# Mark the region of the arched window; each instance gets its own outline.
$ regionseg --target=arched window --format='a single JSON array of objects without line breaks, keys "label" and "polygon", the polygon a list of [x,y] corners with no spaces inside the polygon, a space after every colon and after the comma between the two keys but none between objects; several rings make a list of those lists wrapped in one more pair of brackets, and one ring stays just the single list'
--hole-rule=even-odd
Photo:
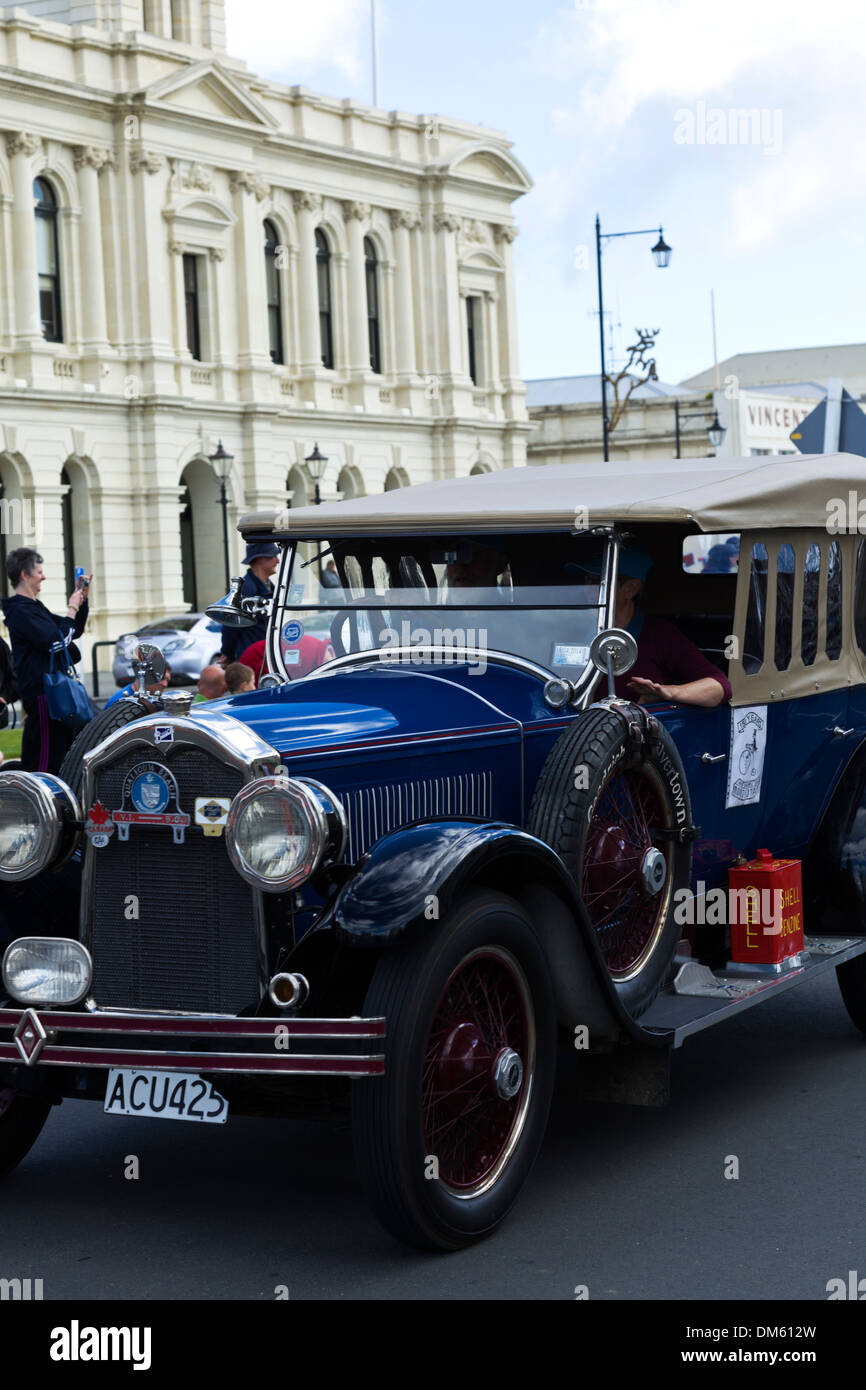
[{"label": "arched window", "polygon": [[50,184],[44,178],[37,178],[33,185],[35,205],[39,299],[43,336],[48,342],[62,342],[62,330],[57,205],[56,197]]},{"label": "arched window", "polygon": [[370,237],[365,237],[363,243],[365,259],[366,290],[369,348],[371,371],[381,375],[382,369],[379,319],[378,276],[376,247]]},{"label": "arched window", "polygon": [[334,364],[330,269],[331,253],[327,237],[321,229],[315,231],[319,309],[320,333],[322,364],[327,368],[333,368]]},{"label": "arched window", "polygon": [[282,321],[282,311],[280,271],[276,258],[279,239],[276,229],[271,221],[265,221],[263,225],[265,238],[265,258],[269,335],[269,349],[272,362],[279,364],[284,363]]}]

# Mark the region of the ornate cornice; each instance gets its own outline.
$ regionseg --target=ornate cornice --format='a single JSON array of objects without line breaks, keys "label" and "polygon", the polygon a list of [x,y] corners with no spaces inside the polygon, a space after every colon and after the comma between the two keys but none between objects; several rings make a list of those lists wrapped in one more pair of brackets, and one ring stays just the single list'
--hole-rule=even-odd
[{"label": "ornate cornice", "polygon": [[21,131],[11,131],[5,133],[5,140],[7,153],[10,158],[20,154],[30,157],[40,151],[42,145],[41,138],[34,133]]},{"label": "ornate cornice", "polygon": [[106,164],[110,156],[109,151],[99,147],[79,145],[73,147],[73,160],[75,169],[79,170],[84,167],[92,167],[98,174]]},{"label": "ornate cornice", "polygon": [[172,182],[176,188],[209,192],[214,192],[214,184],[213,171],[204,164],[200,162],[172,159],[170,163],[172,172]]},{"label": "ornate cornice", "polygon": [[140,147],[130,150],[129,165],[131,173],[144,172],[151,174],[158,172],[163,168],[165,161],[164,156],[158,152],[145,150]]},{"label": "ornate cornice", "polygon": [[461,224],[461,219],[455,214],[445,212],[435,213],[433,220],[434,229],[437,231],[457,232],[460,228]]},{"label": "ornate cornice", "polygon": [[269,186],[261,176],[250,170],[235,170],[230,173],[229,178],[230,188],[233,193],[244,192],[255,194],[258,201],[262,201],[270,192]]},{"label": "ornate cornice", "polygon": [[364,221],[370,217],[371,207],[369,203],[351,200],[342,201],[342,206],[345,220],[349,221],[353,220]]},{"label": "ornate cornice", "polygon": [[294,208],[296,212],[307,211],[317,215],[321,213],[322,207],[322,196],[307,190],[296,190],[291,193]]},{"label": "ornate cornice", "polygon": [[498,224],[494,226],[494,236],[497,241],[505,241],[511,244],[519,234],[519,228],[510,224]]},{"label": "ornate cornice", "polygon": [[389,218],[392,229],[404,228],[410,231],[418,228],[421,224],[421,219],[420,214],[414,211],[404,210],[391,210],[389,213]]}]

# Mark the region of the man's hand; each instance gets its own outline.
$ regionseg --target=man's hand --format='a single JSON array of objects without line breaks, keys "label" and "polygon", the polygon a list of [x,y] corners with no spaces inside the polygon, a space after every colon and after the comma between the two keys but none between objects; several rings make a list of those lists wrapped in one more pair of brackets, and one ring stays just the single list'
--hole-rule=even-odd
[{"label": "man's hand", "polygon": [[663,685],[645,678],[633,677],[629,683],[629,689],[635,692],[639,703],[646,703],[654,701],[664,701],[710,708],[720,705],[725,697],[725,692],[721,682],[712,677],[705,677],[698,680],[680,685]]}]

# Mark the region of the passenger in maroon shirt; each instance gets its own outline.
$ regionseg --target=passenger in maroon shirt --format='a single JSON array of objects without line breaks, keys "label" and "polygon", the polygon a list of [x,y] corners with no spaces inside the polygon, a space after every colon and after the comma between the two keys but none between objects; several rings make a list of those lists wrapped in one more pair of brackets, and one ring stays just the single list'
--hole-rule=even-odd
[{"label": "passenger in maroon shirt", "polygon": [[667,701],[710,708],[730,699],[732,692],[728,678],[687,638],[671,623],[661,618],[644,614],[636,605],[652,561],[648,553],[636,547],[625,547],[620,550],[614,626],[626,629],[635,637],[638,647],[637,659],[630,671],[615,680],[616,695],[643,703]]}]

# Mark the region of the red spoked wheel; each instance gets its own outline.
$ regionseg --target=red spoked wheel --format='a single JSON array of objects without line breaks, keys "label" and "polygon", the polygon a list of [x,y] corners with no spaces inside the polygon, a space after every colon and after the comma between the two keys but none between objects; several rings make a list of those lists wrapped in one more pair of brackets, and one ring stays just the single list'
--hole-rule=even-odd
[{"label": "red spoked wheel", "polygon": [[529,984],[513,955],[498,948],[486,948],[468,955],[452,974],[442,994],[427,1041],[424,1060],[422,1121],[426,1153],[437,1156],[439,1180],[461,1198],[476,1195],[494,1183],[519,1137],[529,1105],[535,1070],[536,1039]]},{"label": "red spoked wheel", "polygon": [[407,1243],[427,1249],[457,1249],[489,1234],[501,1223],[526,1181],[542,1141],[553,1087],[556,1056],[556,1006],[545,954],[528,918],[518,902],[493,890],[473,889],[440,921],[417,927],[413,937],[380,956],[364,1005],[365,1016],[386,1018],[385,1076],[355,1081],[352,1096],[353,1133],[358,1171],[368,1199],[385,1227]]},{"label": "red spoked wheel", "polygon": [[639,973],[654,948],[668,912],[673,874],[673,849],[670,806],[660,778],[650,763],[637,769],[614,772],[602,789],[590,819],[583,856],[582,895],[609,970],[614,980],[625,981]]},{"label": "red spoked wheel", "polygon": [[527,829],[555,849],[578,886],[599,950],[623,1007],[635,1018],[646,1010],[674,973],[677,943],[682,935],[676,908],[689,891],[693,829],[686,775],[674,741],[658,720],[638,746],[630,736],[627,720],[615,709],[600,705],[579,713],[553,746],[543,766],[532,799]]}]

